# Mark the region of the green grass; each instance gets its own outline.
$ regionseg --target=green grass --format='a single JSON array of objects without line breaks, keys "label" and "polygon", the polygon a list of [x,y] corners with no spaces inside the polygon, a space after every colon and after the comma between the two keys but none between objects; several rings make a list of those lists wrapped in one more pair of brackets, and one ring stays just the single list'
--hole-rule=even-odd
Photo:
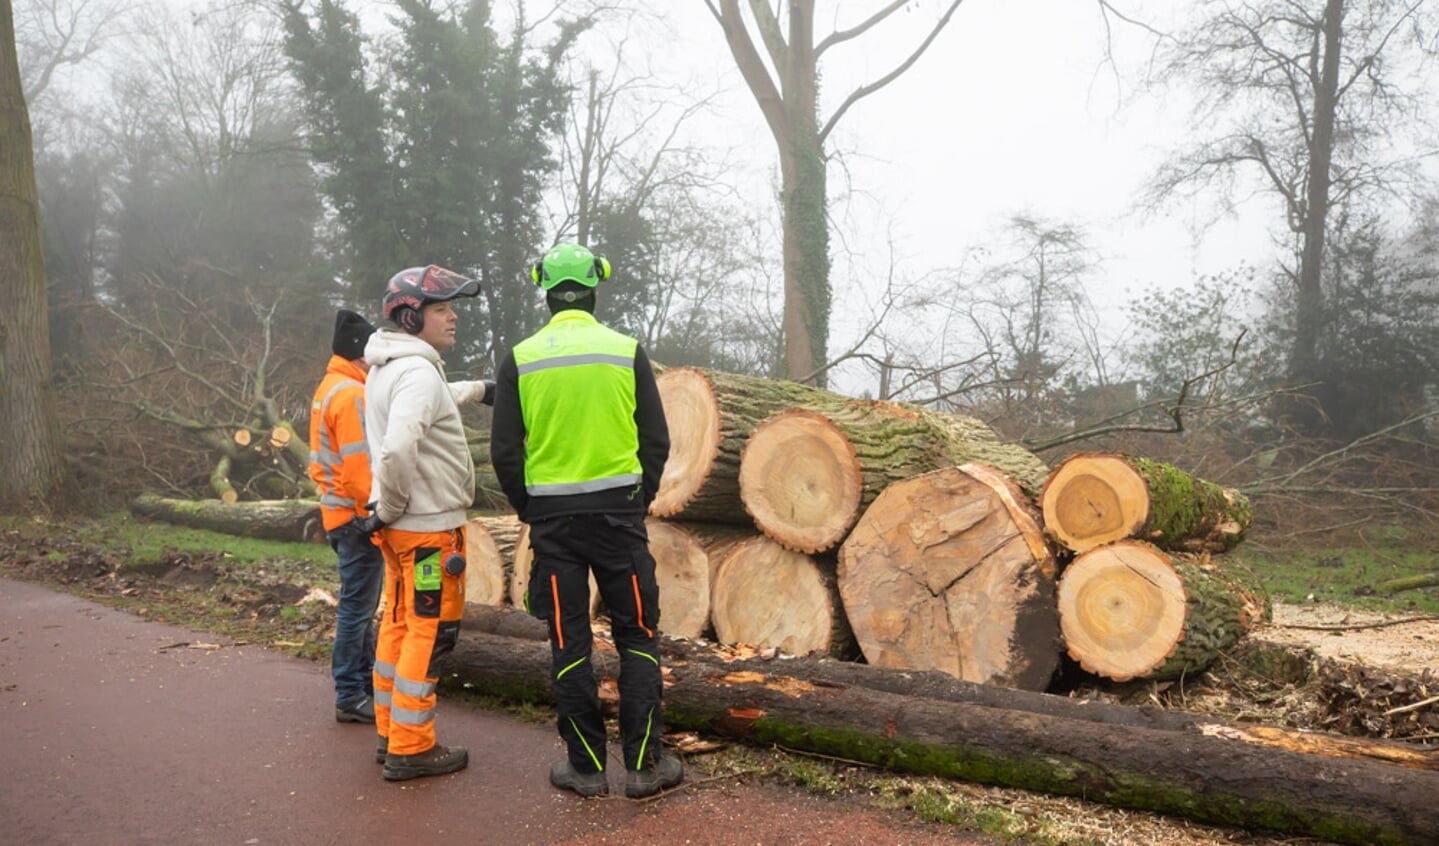
[{"label": "green grass", "polygon": [[1439,587],[1426,587],[1394,592],[1381,591],[1378,586],[1387,580],[1439,572],[1439,557],[1432,552],[1407,546],[1371,544],[1363,547],[1333,548],[1294,548],[1261,552],[1241,546],[1232,554],[1249,564],[1262,581],[1275,601],[1291,604],[1310,602],[1330,602],[1361,610],[1397,613],[1439,614]]}]

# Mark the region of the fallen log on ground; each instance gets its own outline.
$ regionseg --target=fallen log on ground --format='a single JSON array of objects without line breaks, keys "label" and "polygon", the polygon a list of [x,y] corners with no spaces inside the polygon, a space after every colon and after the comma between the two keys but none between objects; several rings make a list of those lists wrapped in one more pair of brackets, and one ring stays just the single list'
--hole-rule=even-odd
[{"label": "fallen log on ground", "polygon": [[1076,557],[1064,570],[1058,585],[1058,612],[1067,652],[1087,671],[1119,682],[1137,678],[1156,680],[1173,679],[1203,671],[1225,650],[1270,616],[1268,597],[1257,577],[1237,561],[1224,562],[1221,556],[1166,553],[1143,541],[1125,540],[1092,549]]},{"label": "fallen log on ground", "polygon": [[[935,670],[898,670],[827,658],[733,658],[721,647],[665,636],[661,641],[661,652],[666,666],[703,665],[727,673],[785,674],[821,687],[861,687],[902,696],[1024,712],[1061,719],[1098,723],[1114,727],[1224,735],[1256,745],[1265,745],[1329,757],[1368,759],[1418,769],[1439,771],[1439,750],[1395,741],[1236,722],[1218,717],[1146,705],[1134,707],[1099,700],[1076,698],[968,682]],[[548,636],[543,623],[518,609],[469,606],[464,617],[463,633],[542,641]],[[603,678],[614,678],[619,664],[603,657],[596,660],[597,671]],[[484,664],[465,659],[471,672],[482,673]],[[603,639],[598,640],[602,655],[614,655]]]},{"label": "fallen log on ground", "polygon": [[[753,743],[779,746],[878,765],[895,770],[1019,788],[1174,815],[1203,822],[1285,832],[1347,843],[1426,844],[1439,840],[1439,819],[1431,811],[1439,792],[1439,772],[1349,757],[1338,758],[1255,743],[1224,731],[1129,728],[982,705],[917,698],[862,687],[815,683],[796,673],[741,671],[720,662],[671,663],[665,695],[666,722],[670,728],[709,731]],[[549,702],[549,648],[542,642],[466,632],[440,668],[443,678],[479,691],[526,702]],[[613,675],[618,663],[612,651],[596,650],[597,672]],[[802,665],[786,661],[780,670],[798,670]]]},{"label": "fallen log on ground", "polygon": [[1061,648],[1055,593],[1055,562],[1028,498],[1004,474],[982,465],[964,465],[930,472],[890,485],[866,510],[838,553],[838,585],[845,612],[861,650],[870,665],[898,668],[938,669],[963,680],[1040,691],[1047,688],[1060,663]]},{"label": "fallen log on ground", "polygon": [[1173,466],[1147,459],[1104,453],[1078,453],[1064,460],[1050,473],[1039,496],[1046,532],[1064,547],[1079,553],[1110,542],[1128,538],[1142,539],[1165,549],[1192,552],[1223,552],[1240,543],[1252,520],[1252,505],[1243,494],[1194,477]]},{"label": "fallen log on ground", "polygon": [[131,512],[139,517],[239,536],[294,542],[320,542],[325,538],[317,500],[269,500],[226,503],[219,500],[178,500],[147,493],[139,496],[129,504]]}]

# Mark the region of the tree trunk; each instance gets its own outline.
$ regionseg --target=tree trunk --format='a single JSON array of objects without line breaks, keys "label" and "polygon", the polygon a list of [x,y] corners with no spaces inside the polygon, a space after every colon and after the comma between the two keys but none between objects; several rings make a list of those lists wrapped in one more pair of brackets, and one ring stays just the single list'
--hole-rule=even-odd
[{"label": "tree trunk", "polygon": [[136,498],[130,505],[131,512],[140,517],[239,536],[294,542],[318,542],[324,540],[324,531],[317,501],[309,500],[274,500],[227,503],[216,500],[180,500],[164,498],[146,493]]},{"label": "tree trunk", "polygon": [[[1439,837],[1439,818],[1432,813],[1432,798],[1439,795],[1439,764],[1434,755],[1394,748],[1410,767],[1349,755],[1328,757],[1328,747],[1300,750],[1257,742],[1241,732],[1198,722],[1171,730],[1136,727],[1118,731],[1108,722],[919,697],[833,683],[815,684],[801,673],[819,663],[800,659],[782,664],[790,675],[698,658],[667,663],[666,722],[670,728],[714,732],[754,744],[775,745],[874,764],[895,770],[1019,788],[1169,814],[1208,823],[1279,831],[1349,843],[1432,843]],[[531,702],[550,702],[549,649],[541,642],[466,632],[440,669],[476,691]],[[595,651],[595,673],[612,679],[618,672],[613,654]],[[989,687],[992,696],[1030,701],[1038,695]],[[1133,725],[1145,722],[1137,710]]]},{"label": "tree trunk", "polygon": [[971,462],[991,465],[1018,479],[1042,479],[1047,471],[1042,461],[1020,446],[1001,443],[989,428],[973,418],[932,414],[901,404],[844,399],[776,413],[756,426],[746,445],[739,469],[740,498],[759,529],[789,549],[813,554],[831,549],[842,541],[863,510],[890,484],[937,469]]},{"label": "tree trunk", "polygon": [[1207,555],[1167,555],[1152,545],[1127,539],[1078,555],[1065,569],[1058,586],[1059,621],[1069,655],[1088,671],[1120,682],[1138,678],[1157,680],[1177,678],[1204,670],[1225,650],[1270,616],[1268,598],[1256,577],[1238,562],[1221,563]]},{"label": "tree trunk", "polygon": [[666,368],[656,377],[671,438],[671,448],[659,491],[650,511],[653,516],[690,521],[710,521],[751,525],[751,521],[740,502],[738,480],[741,453],[756,424],[780,409],[842,399],[837,395],[789,382],[688,367]]},{"label": "tree trunk", "polygon": [[5,0],[0,9],[0,294],[6,306],[0,309],[0,421],[0,467],[0,510],[13,513],[52,510],[63,504],[68,478],[53,382],[46,293],[46,276],[28,109],[21,89],[11,1]]},{"label": "tree trunk", "polygon": [[1046,532],[1066,548],[1080,553],[1113,541],[1129,538],[1144,540],[1166,549],[1191,552],[1223,552],[1240,543],[1252,522],[1252,505],[1243,494],[1191,476],[1175,467],[1156,461],[1111,454],[1081,453],[1067,458],[1051,472],[1039,495]]},{"label": "tree trunk", "polygon": [[939,670],[968,681],[1039,691],[1046,690],[1060,662],[1059,624],[1055,599],[1055,564],[1031,505],[1014,484],[999,472],[979,464],[933,471],[889,486],[869,507],[839,551],[838,581],[846,615],[867,662],[883,667]]},{"label": "tree trunk", "polygon": [[743,644],[776,649],[790,655],[826,655],[838,658],[852,658],[856,650],[838,592],[832,560],[821,560],[785,549],[767,537],[757,536],[734,545],[716,568],[711,594],[711,616],[718,642],[729,644]]}]

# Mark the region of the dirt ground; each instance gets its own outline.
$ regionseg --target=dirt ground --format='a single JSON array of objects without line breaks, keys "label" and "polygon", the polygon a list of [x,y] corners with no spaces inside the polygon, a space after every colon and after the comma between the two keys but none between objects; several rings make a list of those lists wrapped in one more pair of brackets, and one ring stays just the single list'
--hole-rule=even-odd
[{"label": "dirt ground", "polygon": [[[1248,720],[1439,744],[1439,701],[1423,703],[1439,693],[1439,617],[1369,614],[1321,604],[1274,605],[1273,622],[1247,639],[1255,646],[1275,645],[1306,671],[1291,678],[1268,678],[1236,663],[1182,684],[1133,684],[1078,692],[1134,704],[1142,702]],[[877,810],[914,814],[918,824],[932,825],[936,804],[961,821],[999,816],[998,836],[1020,843],[1101,844],[1105,846],[1202,846],[1206,844],[1319,844],[1323,841],[1217,828],[1070,799],[940,780],[908,778],[834,762],[805,762],[827,769],[823,778],[797,778],[777,751],[740,751],[740,764],[720,753],[698,765],[718,780],[729,770],[745,769],[773,783],[804,790],[822,799],[871,802]],[[227,615],[254,641],[323,660],[333,628],[333,612],[324,601],[306,601],[306,589],[277,580],[239,585],[220,560],[183,556],[139,570],[129,569],[80,539],[50,538],[37,542],[10,531],[0,535],[0,573],[54,585],[151,618],[181,623]],[[1417,703],[1421,706],[1393,718],[1384,712]]]}]

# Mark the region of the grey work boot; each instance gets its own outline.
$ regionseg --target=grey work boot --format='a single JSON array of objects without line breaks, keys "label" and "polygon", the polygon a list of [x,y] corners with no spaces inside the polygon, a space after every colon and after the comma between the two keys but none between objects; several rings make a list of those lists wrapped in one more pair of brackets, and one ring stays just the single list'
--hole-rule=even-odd
[{"label": "grey work boot", "polygon": [[655,765],[636,771],[627,772],[625,786],[625,794],[628,798],[639,799],[650,797],[662,791],[676,786],[682,782],[684,775],[683,765],[677,757],[663,754]]},{"label": "grey work boot", "polygon": [[387,781],[396,781],[452,773],[468,765],[468,751],[462,747],[445,747],[438,744],[425,752],[409,755],[386,754],[383,776]]},{"label": "grey work boot", "polygon": [[379,736],[375,754],[376,763],[385,764],[388,752],[388,738],[384,736]]},{"label": "grey work boot", "polygon": [[373,697],[365,696],[353,704],[343,707],[337,706],[335,710],[335,718],[337,722],[348,722],[374,724],[375,720]]},{"label": "grey work boot", "polygon": [[580,773],[574,770],[567,759],[554,763],[551,768],[549,777],[552,785],[561,789],[571,790],[583,797],[591,797],[609,794],[609,786],[607,776],[605,772],[589,773]]}]

